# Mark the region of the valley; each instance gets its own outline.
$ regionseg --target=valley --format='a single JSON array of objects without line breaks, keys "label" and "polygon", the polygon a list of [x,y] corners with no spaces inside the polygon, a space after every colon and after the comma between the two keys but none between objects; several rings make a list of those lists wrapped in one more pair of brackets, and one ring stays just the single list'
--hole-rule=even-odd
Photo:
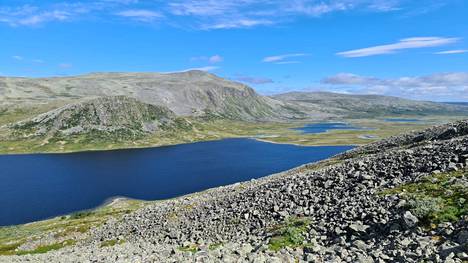
[{"label": "valley", "polygon": [[[401,133],[464,118],[468,115],[468,107],[441,103],[413,101],[393,97],[337,94],[324,92],[288,93],[269,97],[260,95],[248,86],[199,71],[164,74],[154,73],[97,73],[80,76],[43,79],[11,78],[0,78],[0,154],[51,152],[59,153],[81,151],[152,147],[221,139],[248,137],[270,142],[303,145],[360,145]],[[294,129],[311,123],[344,122],[361,127],[368,127],[370,130],[335,130],[318,134],[303,134]],[[422,122],[387,122],[388,118],[418,119]]]}]

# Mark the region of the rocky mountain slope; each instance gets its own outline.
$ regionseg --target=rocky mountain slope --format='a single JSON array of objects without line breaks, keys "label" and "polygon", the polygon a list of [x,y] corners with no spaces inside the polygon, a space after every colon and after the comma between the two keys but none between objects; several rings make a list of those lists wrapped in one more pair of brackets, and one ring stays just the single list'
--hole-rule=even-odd
[{"label": "rocky mountain slope", "polygon": [[31,119],[18,122],[11,126],[14,134],[24,137],[45,136],[66,136],[76,134],[86,134],[95,132],[108,133],[119,133],[125,135],[142,135],[168,129],[178,124],[175,115],[172,111],[165,107],[142,103],[135,99],[122,96],[115,96],[111,97],[102,97],[68,105],[45,113]]},{"label": "rocky mountain slope", "polygon": [[[2,262],[21,262],[27,260],[54,262],[133,262],[137,261],[148,262],[466,262],[468,258],[468,121],[462,121],[394,137],[356,149],[326,161],[297,168],[283,173],[252,181],[213,189],[200,193],[152,204],[125,216],[120,220],[111,220],[101,227],[91,231],[88,239],[74,246],[46,254],[17,257],[0,257]],[[102,246],[112,241],[112,246]]]},{"label": "rocky mountain slope", "polygon": [[218,77],[212,74],[200,71],[189,71],[176,73],[95,73],[73,77],[31,78],[0,77],[0,110],[8,108],[24,108],[40,105],[49,105],[53,103],[59,103],[66,104],[84,99],[112,96],[124,96],[136,99],[144,103],[155,105],[168,108],[178,116],[192,116],[214,115],[220,118],[249,121],[275,121],[301,119],[325,119],[335,117],[371,117],[381,115],[416,114],[468,114],[468,107],[438,103],[413,101],[393,97],[348,95],[322,92],[293,92],[269,97],[259,95],[251,88],[243,84]]},{"label": "rocky mountain slope", "polygon": [[421,115],[439,114],[458,113],[463,112],[468,115],[468,108],[460,105],[452,105],[441,103],[408,100],[396,97],[373,95],[354,95],[324,92],[290,92],[271,97],[273,98],[293,105],[298,108],[302,109],[306,112],[310,110],[319,111],[333,115],[351,117],[372,117],[376,116],[408,114]]},{"label": "rocky mountain slope", "polygon": [[81,99],[120,95],[134,98],[144,103],[166,107],[179,116],[199,116],[208,112],[229,119],[254,120],[262,120],[277,119],[283,117],[301,117],[303,114],[287,107],[283,102],[259,95],[251,88],[242,84],[223,79],[211,74],[200,71],[189,71],[187,72],[162,74],[158,73],[97,73],[73,77],[41,78],[0,78],[0,105],[6,106],[17,104],[28,105],[40,103],[49,103],[53,101]]}]

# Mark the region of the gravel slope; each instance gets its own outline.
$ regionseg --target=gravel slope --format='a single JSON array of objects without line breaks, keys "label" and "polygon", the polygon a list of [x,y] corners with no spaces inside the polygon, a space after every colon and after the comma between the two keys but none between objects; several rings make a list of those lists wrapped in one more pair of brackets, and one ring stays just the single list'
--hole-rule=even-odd
[{"label": "gravel slope", "polygon": [[[425,131],[394,137],[356,149],[330,160],[304,166],[259,180],[213,189],[188,196],[156,203],[126,216],[120,221],[111,221],[98,229],[94,229],[86,243],[46,254],[17,257],[0,257],[0,262],[23,262],[28,261],[51,262],[425,262],[467,262],[468,228],[466,213],[456,222],[438,224],[429,229],[422,226],[422,222],[408,210],[406,202],[402,195],[379,195],[383,190],[411,182],[417,182],[430,175],[447,172],[464,171],[468,164],[468,120],[429,129]],[[283,248],[276,252],[269,249],[281,226],[299,219],[308,221],[299,228],[302,245]],[[468,187],[466,172],[464,176],[453,178],[449,183]],[[101,248],[102,240],[126,240],[123,244]]]}]

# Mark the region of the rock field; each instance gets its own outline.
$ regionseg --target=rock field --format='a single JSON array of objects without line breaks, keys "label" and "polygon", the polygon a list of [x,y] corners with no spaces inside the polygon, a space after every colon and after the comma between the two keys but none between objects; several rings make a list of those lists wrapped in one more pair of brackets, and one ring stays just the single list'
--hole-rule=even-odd
[{"label": "rock field", "polygon": [[[0,257],[1,262],[256,262],[468,262],[468,217],[464,209],[457,220],[427,223],[409,208],[408,200],[403,193],[386,194],[385,190],[423,181],[429,176],[456,173],[460,176],[451,178],[444,185],[448,190],[452,186],[460,187],[464,198],[459,198],[460,205],[466,207],[468,152],[468,121],[462,121],[394,137],[358,148],[331,159],[318,163],[305,165],[292,170],[260,179],[213,189],[183,197],[157,202],[126,216],[120,220],[110,221],[89,233],[88,241],[60,250],[38,255]],[[115,240],[115,245],[102,247],[102,241]]]}]

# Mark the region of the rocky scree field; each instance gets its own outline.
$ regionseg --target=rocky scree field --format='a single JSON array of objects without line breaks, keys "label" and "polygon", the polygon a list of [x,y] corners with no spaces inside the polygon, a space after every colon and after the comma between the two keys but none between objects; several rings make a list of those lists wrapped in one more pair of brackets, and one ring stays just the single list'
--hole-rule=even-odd
[{"label": "rocky scree field", "polygon": [[468,258],[468,202],[468,120],[449,124],[390,138],[351,151],[328,160],[303,166],[286,172],[256,180],[218,188],[174,199],[153,203],[120,218],[113,219],[87,233],[87,237],[73,245],[43,254],[0,257],[1,262],[45,261],[50,262],[285,262],[466,262]]}]

